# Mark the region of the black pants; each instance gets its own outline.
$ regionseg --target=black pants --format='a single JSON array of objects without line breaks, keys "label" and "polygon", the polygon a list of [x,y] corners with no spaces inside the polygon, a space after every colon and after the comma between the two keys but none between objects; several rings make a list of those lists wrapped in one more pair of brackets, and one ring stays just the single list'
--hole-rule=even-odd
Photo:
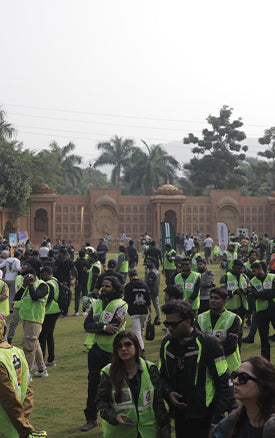
[{"label": "black pants", "polygon": [[274,330],[275,328],[275,303],[271,303],[267,309],[256,313],[258,326],[261,342],[261,355],[265,358],[270,361],[270,352],[269,331],[269,326],[270,322],[272,323]]},{"label": "black pants", "polygon": [[42,352],[44,359],[45,359],[46,348],[46,344],[47,344],[48,350],[48,361],[50,362],[54,361],[55,357],[54,344],[54,337],[53,335],[56,323],[57,320],[60,314],[61,313],[56,313],[54,314],[46,314],[45,317],[42,327],[42,330],[39,337],[39,340]]},{"label": "black pants", "polygon": [[203,419],[185,420],[182,413],[176,413],[175,418],[175,426],[176,438],[208,438],[209,434],[210,425],[211,425],[210,419]]},{"label": "black pants", "polygon": [[96,396],[98,387],[100,380],[100,372],[102,368],[111,362],[112,353],[105,352],[96,344],[89,350],[88,357],[88,367],[89,371],[88,378],[88,395],[86,409],[84,410],[85,416],[87,420],[97,420],[97,407],[95,401]]},{"label": "black pants", "polygon": [[[88,292],[87,291],[87,281],[79,281],[79,282],[75,287],[75,312],[77,313],[79,309],[80,297],[87,296]],[[83,310],[84,312],[84,307]]]},{"label": "black pants", "polygon": [[171,284],[172,284],[173,279],[173,275],[175,272],[175,270],[171,270],[165,269],[165,273],[166,283],[167,286]]}]

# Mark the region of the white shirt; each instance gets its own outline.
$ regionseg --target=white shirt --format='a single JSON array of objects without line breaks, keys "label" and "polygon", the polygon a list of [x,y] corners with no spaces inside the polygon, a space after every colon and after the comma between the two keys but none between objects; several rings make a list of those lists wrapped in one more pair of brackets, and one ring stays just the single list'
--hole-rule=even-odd
[{"label": "white shirt", "polygon": [[185,250],[188,251],[189,251],[195,246],[193,241],[190,237],[189,239],[185,239],[184,244]]},{"label": "white shirt", "polygon": [[205,238],[203,242],[206,248],[212,248],[213,243],[213,239],[210,237],[206,238]]},{"label": "white shirt", "polygon": [[1,263],[0,268],[1,269],[5,267],[6,268],[5,281],[15,281],[16,277],[21,270],[21,265],[20,260],[14,257],[10,257],[4,261],[5,262]]},{"label": "white shirt", "polygon": [[47,247],[40,247],[39,252],[40,259],[41,258],[47,258],[48,256],[49,248]]}]

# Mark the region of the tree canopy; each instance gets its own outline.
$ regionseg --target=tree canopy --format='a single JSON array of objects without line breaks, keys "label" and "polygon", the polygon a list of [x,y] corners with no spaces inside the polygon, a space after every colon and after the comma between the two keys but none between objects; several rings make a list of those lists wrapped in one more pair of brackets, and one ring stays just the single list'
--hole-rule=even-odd
[{"label": "tree canopy", "polygon": [[[243,126],[241,118],[230,121],[233,110],[227,106],[223,106],[220,110],[218,117],[210,115],[206,119],[212,129],[205,128],[202,132],[203,136],[201,140],[192,133],[183,139],[184,144],[193,144],[197,145],[191,150],[195,156],[188,163],[184,164],[185,176],[182,181],[183,185],[188,186],[194,190],[195,194],[204,194],[207,189],[214,189],[239,188],[245,183],[243,171],[240,166],[241,162],[245,160],[246,154],[248,147],[240,143],[246,138],[245,133],[239,129]],[[198,157],[202,154],[202,158]]]},{"label": "tree canopy", "polygon": [[264,151],[262,151],[258,152],[258,155],[263,157],[272,162],[269,166],[269,170],[271,174],[272,178],[272,190],[275,190],[275,127],[272,127],[264,131],[264,136],[258,139],[258,140],[261,145],[268,145],[268,148]]}]

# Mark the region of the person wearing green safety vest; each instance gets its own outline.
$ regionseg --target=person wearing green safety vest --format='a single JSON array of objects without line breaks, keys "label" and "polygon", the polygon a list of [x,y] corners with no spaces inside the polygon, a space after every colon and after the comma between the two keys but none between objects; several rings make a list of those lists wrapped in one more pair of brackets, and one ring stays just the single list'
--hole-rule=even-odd
[{"label": "person wearing green safety vest", "polygon": [[45,310],[45,316],[40,335],[39,340],[43,356],[45,361],[46,345],[47,343],[48,349],[48,358],[46,362],[45,362],[46,366],[56,366],[55,359],[54,330],[57,320],[61,313],[58,303],[59,293],[59,289],[58,280],[53,277],[53,272],[51,266],[44,266],[41,271],[41,276],[42,280],[46,282],[49,288],[49,294]]},{"label": "person wearing green safety vest", "polygon": [[233,387],[221,343],[215,337],[202,332],[194,326],[192,307],[187,301],[175,300],[162,306],[162,310],[166,317],[164,324],[171,333],[163,339],[160,352],[160,371],[164,398],[169,405],[175,420],[175,426],[176,438],[189,437],[209,438],[212,429],[224,416],[230,405],[233,395]]},{"label": "person wearing green safety vest", "polygon": [[191,268],[192,264],[190,257],[184,257],[181,263],[182,268],[182,272],[178,274],[175,278],[175,283],[183,293],[183,298],[187,300],[191,304],[193,311],[193,315],[196,319],[200,305],[200,278],[201,274],[196,272],[192,272]]},{"label": "person wearing green safety vest", "polygon": [[121,245],[119,247],[119,252],[117,260],[117,271],[121,273],[126,281],[127,276],[129,269],[129,265],[127,252],[125,246]]},{"label": "person wearing green safety vest", "polygon": [[237,251],[234,244],[233,245],[232,243],[228,245],[228,247],[227,251],[225,251],[222,257],[221,263],[221,267],[227,271],[231,269],[232,269],[234,260],[237,259]]},{"label": "person wearing green safety vest", "polygon": [[30,378],[28,365],[23,351],[16,347],[12,347],[9,343],[5,341],[6,325],[6,317],[0,313],[0,437],[3,438],[47,437],[46,431],[37,431],[30,423],[30,417],[33,406],[33,391],[30,385]]},{"label": "person wearing green safety vest", "polygon": [[[12,307],[13,307],[13,311],[11,320],[9,324],[9,329],[7,337],[8,341],[10,345],[15,334],[15,332],[20,320],[19,311],[20,305],[20,301],[14,301]],[[23,278],[25,274],[31,267],[28,263],[24,262],[23,263],[21,269],[21,274],[16,276],[15,283],[15,293],[19,292],[18,291],[22,286],[23,282]]]},{"label": "person wearing green safety vest", "polygon": [[35,360],[39,370],[35,373],[35,377],[48,377],[48,375],[44,361],[42,352],[39,341],[39,336],[41,332],[45,314],[45,309],[49,292],[48,285],[42,280],[37,279],[34,268],[30,268],[27,274],[24,275],[23,284],[15,296],[15,301],[20,301],[20,307],[19,312],[20,318],[23,322],[24,339],[23,340],[23,348],[29,367],[31,373]]},{"label": "person wearing green safety vest", "polygon": [[92,303],[89,309],[89,313],[84,322],[84,328],[89,335],[86,340],[86,344],[90,344],[91,347],[88,354],[88,367],[89,371],[88,378],[88,395],[86,407],[84,411],[86,419],[85,425],[81,427],[81,431],[88,431],[98,425],[97,420],[97,407],[95,401],[97,390],[100,380],[100,370],[111,361],[113,341],[117,333],[125,329],[127,310],[128,307],[126,302],[122,300],[123,290],[122,285],[116,277],[109,276],[104,278],[101,291],[100,298]]},{"label": "person wearing green safety vest", "polygon": [[267,273],[267,268],[265,262],[253,262],[252,269],[253,277],[250,282],[251,286],[251,293],[256,301],[256,316],[261,342],[261,355],[270,361],[270,353],[269,330],[270,322],[275,330],[275,274]]},{"label": "person wearing green safety vest", "polygon": [[89,254],[89,261],[91,265],[88,271],[88,281],[87,286],[88,296],[92,296],[92,297],[96,298],[99,296],[94,293],[94,292],[96,284],[97,281],[99,276],[104,272],[103,267],[99,260],[98,261],[98,256],[96,252],[94,252]]},{"label": "person wearing green safety vest", "polygon": [[190,256],[192,264],[191,270],[194,272],[198,272],[197,265],[198,260],[202,258],[200,254],[200,253],[197,252],[197,249],[194,245],[191,250]]},{"label": "person wearing green safety vest", "polygon": [[140,357],[141,349],[136,335],[132,331],[125,330],[118,334],[114,340],[113,349],[112,363],[103,368],[101,372],[101,378],[96,399],[102,419],[103,438],[108,438],[167,438],[171,437],[170,419],[165,407],[162,397],[160,378],[157,366],[150,362],[144,360]]},{"label": "person wearing green safety vest", "polygon": [[[248,284],[248,278],[243,274],[244,266],[240,260],[236,259],[233,264],[232,270],[223,275],[220,280],[220,287],[224,287],[228,293],[228,299],[226,303],[226,309],[231,311],[235,313],[240,316],[243,325],[244,320],[246,315],[248,311],[247,292]],[[241,336],[239,340],[239,345],[241,345]]]},{"label": "person wearing green safety vest", "polygon": [[238,344],[238,339],[241,333],[241,320],[238,315],[225,309],[225,306],[228,295],[227,291],[223,288],[217,288],[212,289],[210,293],[210,301],[209,299],[210,310],[203,313],[198,316],[198,324],[203,332],[216,336],[222,345],[229,370],[231,373],[239,368],[241,364],[241,359]]},{"label": "person wearing green safety vest", "polygon": [[172,248],[171,244],[167,243],[165,246],[164,262],[163,267],[166,281],[166,285],[172,284],[172,278],[176,268],[174,261],[175,261],[176,251]]},{"label": "person wearing green safety vest", "polygon": [[9,289],[7,284],[1,279],[0,280],[0,313],[7,317],[10,313],[9,306]]}]

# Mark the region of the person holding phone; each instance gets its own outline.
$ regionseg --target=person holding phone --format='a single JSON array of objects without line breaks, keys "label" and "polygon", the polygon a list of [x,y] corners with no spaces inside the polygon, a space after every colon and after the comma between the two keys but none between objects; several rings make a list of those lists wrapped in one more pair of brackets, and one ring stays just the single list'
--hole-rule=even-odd
[{"label": "person holding phone", "polygon": [[102,369],[101,380],[98,389],[96,401],[102,418],[102,426],[104,438],[135,438],[139,437],[146,438],[171,438],[171,433],[169,415],[165,408],[164,402],[162,396],[159,374],[157,367],[152,363],[144,360],[140,357],[141,349],[136,335],[130,331],[126,330],[119,333],[115,338],[113,344],[113,354],[111,363]]}]

